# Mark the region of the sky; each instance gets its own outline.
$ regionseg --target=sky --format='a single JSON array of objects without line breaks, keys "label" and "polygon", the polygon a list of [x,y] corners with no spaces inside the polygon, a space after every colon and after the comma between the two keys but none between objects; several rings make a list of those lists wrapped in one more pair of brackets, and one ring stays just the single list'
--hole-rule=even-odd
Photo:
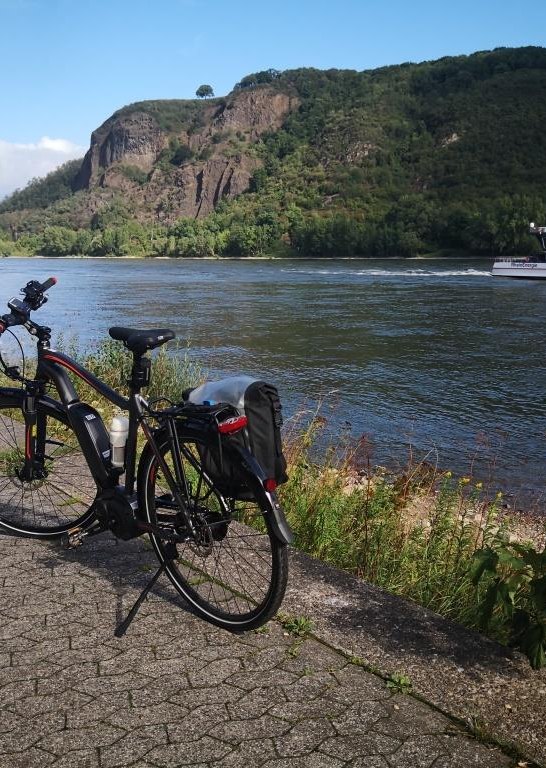
[{"label": "sky", "polygon": [[409,61],[422,61],[505,46],[546,45],[546,0],[459,0],[455,3],[426,0],[280,0],[273,2],[237,0],[21,0],[0,0],[0,198],[35,176],[41,176],[66,160],[83,155],[89,145],[90,133],[120,106],[139,100],[165,98],[192,98],[201,83],[211,84],[217,96],[226,94],[245,74],[272,67],[280,70],[299,67],[367,69]]}]

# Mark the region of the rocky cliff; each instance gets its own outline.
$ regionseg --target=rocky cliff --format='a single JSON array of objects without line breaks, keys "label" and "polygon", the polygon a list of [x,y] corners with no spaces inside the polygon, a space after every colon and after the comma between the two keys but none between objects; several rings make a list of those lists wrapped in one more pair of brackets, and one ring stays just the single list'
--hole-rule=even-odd
[{"label": "rocky cliff", "polygon": [[74,190],[97,191],[97,195],[90,194],[90,206],[95,210],[100,190],[120,191],[133,207],[139,220],[172,221],[181,216],[200,217],[207,215],[221,199],[235,196],[248,189],[252,173],[262,164],[252,147],[265,132],[277,130],[298,103],[296,98],[268,87],[235,93],[224,99],[207,102],[164,102],[175,130],[164,120],[160,102],[144,102],[124,109],[112,116],[92,134],[90,146],[74,184]]}]

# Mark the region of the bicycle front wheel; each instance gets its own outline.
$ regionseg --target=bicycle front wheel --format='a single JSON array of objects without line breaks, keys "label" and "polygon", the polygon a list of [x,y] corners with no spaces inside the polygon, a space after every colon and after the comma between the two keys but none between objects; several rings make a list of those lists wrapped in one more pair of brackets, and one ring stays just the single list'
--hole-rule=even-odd
[{"label": "bicycle front wheel", "polygon": [[38,420],[42,425],[41,436],[37,441],[36,456],[37,468],[36,477],[30,480],[26,479],[22,470],[25,462],[25,426],[21,403],[14,394],[4,395],[0,389],[0,528],[18,535],[42,538],[55,538],[63,535],[70,529],[84,525],[94,514],[92,507],[97,493],[97,488],[74,433],[63,413],[43,400],[37,403]]},{"label": "bicycle front wheel", "polygon": [[[202,450],[207,446],[180,436],[181,457],[186,483],[184,499],[198,533],[196,540],[187,535],[182,515],[175,502],[156,458],[148,447],[143,453],[139,468],[140,507],[149,523],[188,539],[176,545],[174,558],[172,545],[152,533],[150,537],[155,551],[161,562],[166,564],[166,571],[173,585],[202,618],[227,630],[237,632],[253,629],[265,623],[277,610],[284,595],[287,579],[287,547],[273,535],[268,517],[256,501],[241,502],[225,498],[204,471],[201,461]],[[173,466],[169,442],[166,437],[158,439],[159,448],[169,467]]]}]

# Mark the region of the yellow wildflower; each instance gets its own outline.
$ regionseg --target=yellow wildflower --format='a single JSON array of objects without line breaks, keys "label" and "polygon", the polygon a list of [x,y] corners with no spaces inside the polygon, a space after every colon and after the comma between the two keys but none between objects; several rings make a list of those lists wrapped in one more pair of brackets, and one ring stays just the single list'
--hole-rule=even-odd
[{"label": "yellow wildflower", "polygon": [[483,487],[483,482],[479,482],[475,484],[475,488],[479,490],[481,490]]}]

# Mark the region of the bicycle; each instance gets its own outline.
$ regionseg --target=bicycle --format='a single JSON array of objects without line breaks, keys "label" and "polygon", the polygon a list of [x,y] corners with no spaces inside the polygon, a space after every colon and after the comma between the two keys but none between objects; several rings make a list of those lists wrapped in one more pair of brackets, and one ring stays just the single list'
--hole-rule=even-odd
[{"label": "bicycle", "polygon": [[[108,531],[125,541],[147,533],[161,565],[123,623],[115,630],[118,637],[125,632],[146,595],[163,572],[200,617],[227,630],[237,632],[257,628],[274,615],[284,596],[288,572],[287,547],[293,537],[273,487],[254,457],[235,437],[246,425],[246,417],[227,404],[197,405],[163,399],[148,403],[140,393],[150,382],[151,358],[146,354],[176,337],[170,329],[141,330],[123,327],[109,328],[110,338],[121,341],[133,357],[127,397],[113,389],[71,357],[50,347],[51,329],[34,323],[29,316],[47,301],[45,294],[57,281],[51,277],[42,284],[32,280],[21,291],[24,299],[12,298],[8,303],[9,313],[0,317],[0,336],[15,326],[22,326],[37,340],[37,365],[34,377],[25,377],[25,367],[9,366],[0,355],[0,370],[19,387],[0,387],[0,530],[12,534],[43,539],[63,538],[68,547],[80,546],[87,537]],[[122,411],[128,412],[129,426],[123,466],[113,466],[109,436],[99,412],[80,400],[68,372],[78,377]],[[219,450],[244,479],[248,502],[226,497],[204,470],[202,459],[206,450]],[[142,433],[145,442],[139,456],[138,434]]]}]

